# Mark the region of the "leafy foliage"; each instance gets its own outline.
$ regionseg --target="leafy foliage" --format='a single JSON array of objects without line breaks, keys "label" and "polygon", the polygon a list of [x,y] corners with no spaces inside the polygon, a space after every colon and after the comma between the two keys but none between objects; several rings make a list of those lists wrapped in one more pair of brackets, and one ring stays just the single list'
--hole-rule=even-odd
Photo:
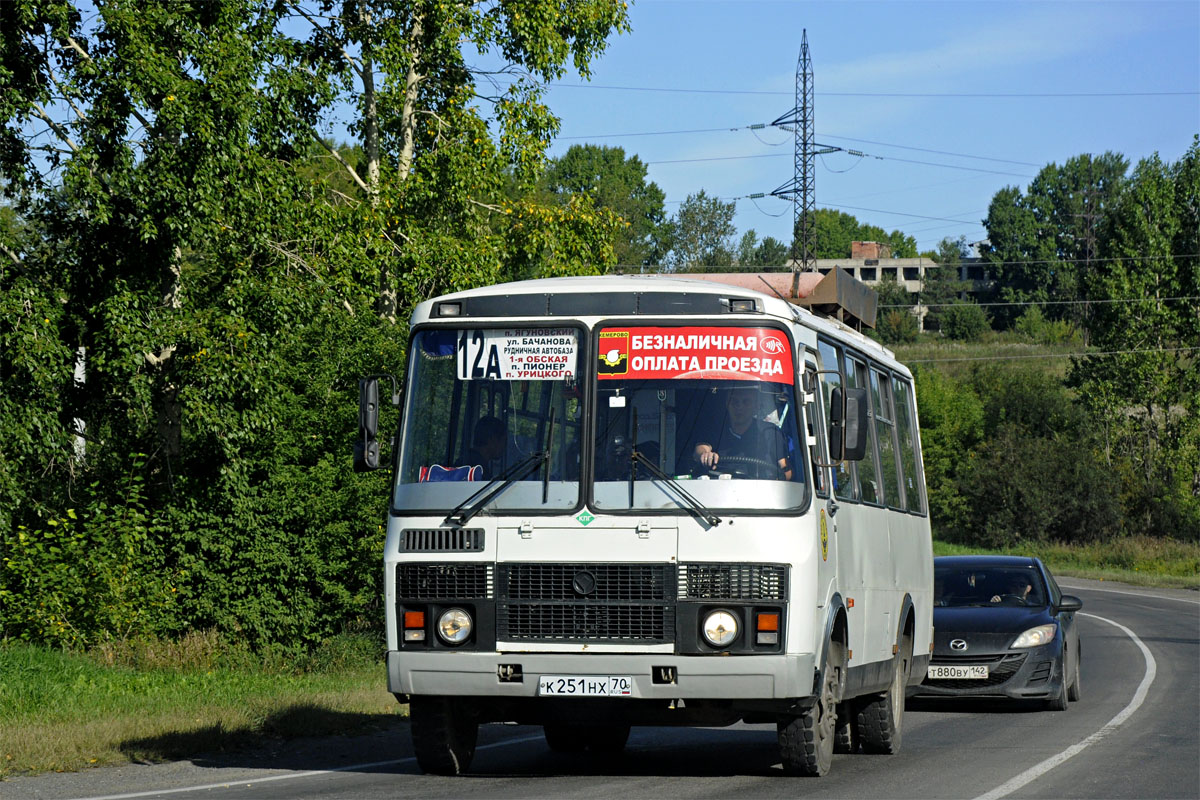
[{"label": "leafy foliage", "polygon": [[732,265],[734,254],[733,238],[736,231],[733,220],[737,205],[733,202],[723,202],[719,198],[709,197],[703,189],[691,195],[682,203],[672,222],[671,235],[671,251],[665,263],[674,271],[689,271],[709,267],[727,267]]}]

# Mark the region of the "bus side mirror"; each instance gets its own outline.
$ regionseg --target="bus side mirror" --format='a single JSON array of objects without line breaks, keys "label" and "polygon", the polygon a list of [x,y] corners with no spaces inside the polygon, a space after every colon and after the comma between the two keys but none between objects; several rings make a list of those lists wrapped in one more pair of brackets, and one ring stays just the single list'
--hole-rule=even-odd
[{"label": "bus side mirror", "polygon": [[377,438],[379,409],[379,393],[378,380],[375,376],[359,379],[360,404],[359,409],[359,434],[354,446],[354,471],[359,472],[373,471],[379,468],[379,443]]},{"label": "bus side mirror", "polygon": [[867,443],[867,407],[868,397],[866,388],[843,388],[839,386],[832,390],[830,401],[830,413],[829,434],[830,458],[835,462],[861,460],[865,455]]}]

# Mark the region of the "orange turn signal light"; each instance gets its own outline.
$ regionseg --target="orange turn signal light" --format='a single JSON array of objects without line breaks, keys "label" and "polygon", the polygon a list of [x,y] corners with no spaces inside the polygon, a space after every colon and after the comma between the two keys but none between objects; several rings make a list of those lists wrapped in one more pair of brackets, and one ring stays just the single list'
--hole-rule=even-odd
[{"label": "orange turn signal light", "polygon": [[412,629],[416,628],[423,629],[425,625],[424,615],[424,611],[404,611],[404,629]]},{"label": "orange turn signal light", "polygon": [[762,631],[777,632],[779,629],[779,613],[759,613],[757,616],[757,630]]}]

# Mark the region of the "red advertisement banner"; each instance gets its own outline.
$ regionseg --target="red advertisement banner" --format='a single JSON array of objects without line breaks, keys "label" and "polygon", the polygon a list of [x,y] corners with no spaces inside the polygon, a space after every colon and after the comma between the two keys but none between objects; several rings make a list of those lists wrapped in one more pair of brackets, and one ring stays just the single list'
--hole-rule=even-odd
[{"label": "red advertisement banner", "polygon": [[785,332],[770,328],[717,327],[632,327],[628,328],[605,328],[598,333],[597,365],[598,379],[754,380],[794,384],[794,369],[791,348]]}]

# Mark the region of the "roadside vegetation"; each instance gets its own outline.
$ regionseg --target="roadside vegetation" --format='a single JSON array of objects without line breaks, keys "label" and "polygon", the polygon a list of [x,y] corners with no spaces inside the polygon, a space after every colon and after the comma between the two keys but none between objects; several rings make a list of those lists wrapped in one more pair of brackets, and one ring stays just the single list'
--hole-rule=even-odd
[{"label": "roadside vegetation", "polygon": [[380,643],[374,635],[346,635],[332,638],[302,658],[255,653],[214,632],[189,634],[176,641],[146,639],[108,643],[80,652],[11,641],[0,647],[0,777],[16,774],[74,770],[133,761],[159,761],[244,746],[275,738],[363,732],[396,723],[404,709],[387,690]]}]

